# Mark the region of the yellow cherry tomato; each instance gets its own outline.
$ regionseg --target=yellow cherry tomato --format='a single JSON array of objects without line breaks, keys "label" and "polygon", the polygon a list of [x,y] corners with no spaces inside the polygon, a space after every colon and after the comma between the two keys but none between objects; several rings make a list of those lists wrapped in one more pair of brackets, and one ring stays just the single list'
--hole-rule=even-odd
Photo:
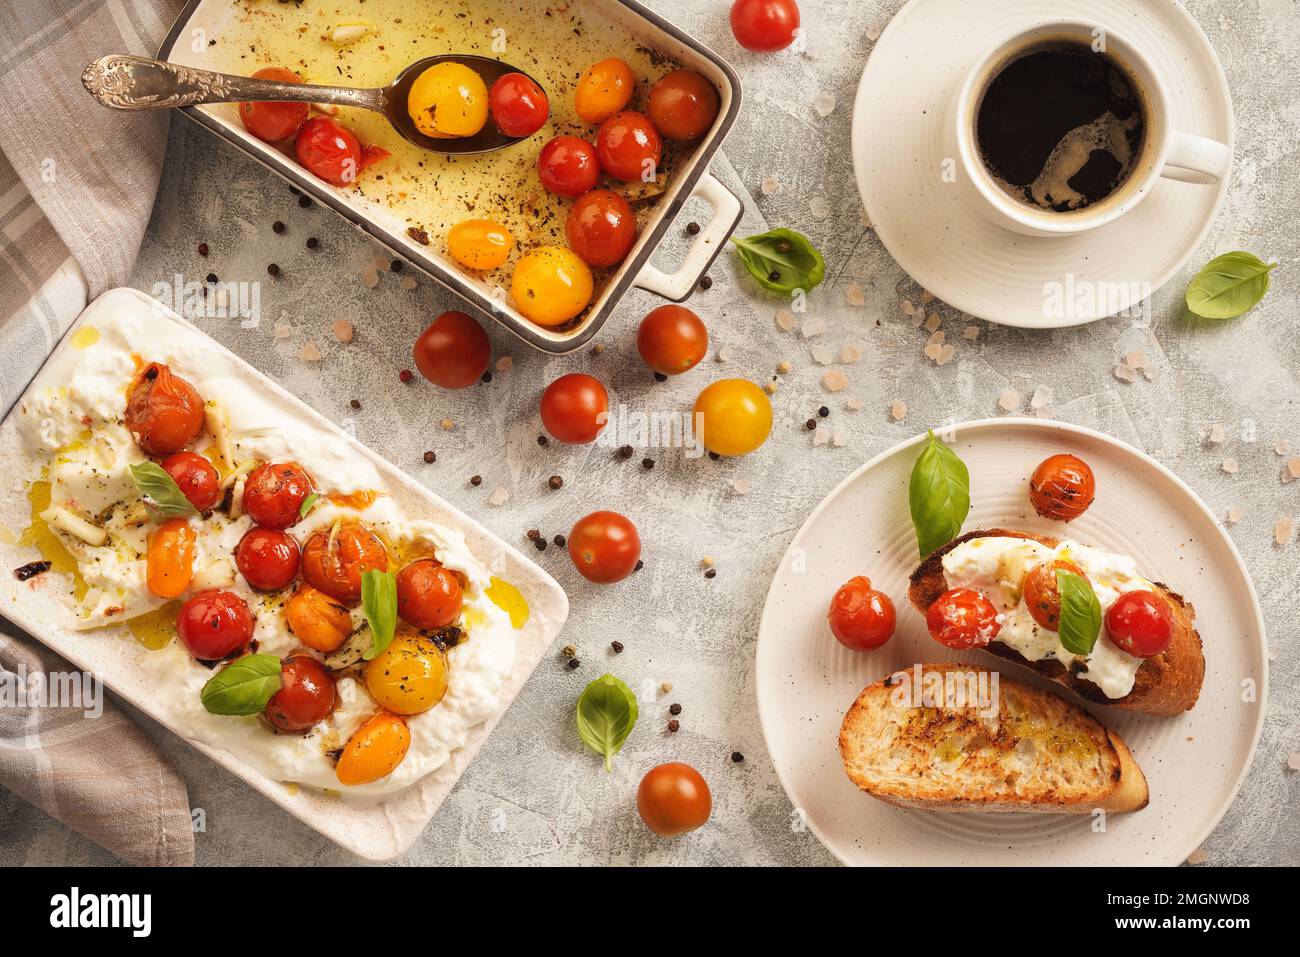
[{"label": "yellow cherry tomato", "polygon": [[366,784],[387,776],[401,763],[410,745],[410,733],[403,718],[386,712],[380,712],[369,719],[349,738],[336,766],[336,775],[342,784],[352,786]]},{"label": "yellow cherry tomato", "polygon": [[407,110],[418,130],[428,136],[442,138],[471,136],[479,132],[485,125],[488,117],[488,91],[481,76],[464,64],[445,62],[427,68],[413,83],[408,94]]},{"label": "yellow cherry tomato", "polygon": [[694,419],[698,437],[707,450],[722,455],[731,456],[744,455],[760,447],[770,434],[773,417],[770,401],[761,388],[753,383],[742,379],[724,379],[707,386],[698,396],[694,405]]},{"label": "yellow cherry tomato", "polygon": [[464,266],[477,270],[488,270],[497,268],[505,262],[514,244],[513,238],[505,226],[490,220],[482,219],[471,219],[456,224],[447,233],[447,242],[450,255]]},{"label": "yellow cherry tomato", "polygon": [[524,316],[539,325],[548,327],[559,325],[582,312],[590,302],[593,292],[593,279],[589,267],[572,251],[566,248],[542,246],[524,255],[516,265],[512,276],[511,293],[515,305]]},{"label": "yellow cherry tomato", "polygon": [[441,701],[447,690],[447,666],[444,654],[433,640],[413,631],[397,634],[387,648],[365,666],[365,686],[378,705],[398,715],[413,715],[429,710]]},{"label": "yellow cherry tomato", "polygon": [[591,65],[578,82],[575,95],[575,108],[580,117],[590,123],[599,123],[623,109],[631,99],[634,83],[634,76],[628,64],[619,58],[609,58]]}]

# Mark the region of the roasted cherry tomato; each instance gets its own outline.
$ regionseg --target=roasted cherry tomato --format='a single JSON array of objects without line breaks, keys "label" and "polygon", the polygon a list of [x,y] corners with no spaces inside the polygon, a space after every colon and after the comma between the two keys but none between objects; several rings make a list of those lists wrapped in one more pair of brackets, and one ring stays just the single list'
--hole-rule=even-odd
[{"label": "roasted cherry tomato", "polygon": [[463,600],[461,584],[454,572],[432,559],[420,559],[406,566],[397,576],[397,610],[400,617],[415,628],[426,630],[439,629],[452,624],[460,617]]},{"label": "roasted cherry tomato", "polygon": [[366,664],[364,674],[367,690],[378,705],[396,714],[408,716],[429,710],[441,701],[447,690],[448,671],[445,655],[433,639],[416,633],[398,633],[387,648]]},{"label": "roasted cherry tomato", "polygon": [[538,161],[539,177],[543,186],[551,193],[568,197],[576,197],[594,188],[599,178],[600,166],[595,147],[589,142],[576,136],[562,135],[550,140],[541,150]]},{"label": "roasted cherry tomato", "polygon": [[387,776],[401,763],[410,745],[410,732],[402,718],[387,712],[379,712],[363,724],[348,740],[336,766],[336,775],[343,785],[354,786],[369,783]]},{"label": "roasted cherry tomato", "polygon": [[295,153],[300,164],[326,182],[339,186],[354,183],[363,166],[361,145],[353,133],[332,119],[322,116],[310,118],[302,127],[295,138]]},{"label": "roasted cherry tomato", "polygon": [[570,208],[566,223],[566,236],[573,251],[590,266],[601,268],[615,266],[624,259],[635,243],[637,233],[635,216],[629,204],[619,195],[607,190],[592,190],[577,199]]},{"label": "roasted cherry tomato", "polygon": [[1062,559],[1055,559],[1037,564],[1026,576],[1023,583],[1023,598],[1030,615],[1042,627],[1051,631],[1059,630],[1061,608],[1057,574],[1057,570],[1066,570],[1088,580],[1082,569],[1073,562]]},{"label": "roasted cherry tomato", "polygon": [[544,246],[527,253],[517,262],[512,276],[511,295],[516,307],[527,319],[545,327],[558,326],[580,314],[590,302],[594,289],[594,282],[590,269],[575,252],[566,248]]},{"label": "roasted cherry tomato", "polygon": [[795,0],[735,0],[730,12],[730,23],[733,34],[740,44],[751,51],[768,52],[784,49],[790,45],[800,24],[799,9]]},{"label": "roasted cherry tomato", "polygon": [[829,623],[833,634],[840,643],[851,649],[860,651],[878,648],[885,644],[893,635],[896,623],[896,613],[891,599],[883,592],[873,589],[870,580],[864,576],[856,576],[840,587],[832,598],[828,614]]},{"label": "roasted cherry tomato", "polygon": [[268,722],[280,732],[292,734],[303,734],[332,714],[336,703],[336,688],[333,676],[319,661],[304,652],[284,658],[281,667],[281,687],[269,700],[264,710],[264,715]]},{"label": "roasted cherry tomato", "polygon": [[313,491],[311,480],[305,471],[295,463],[267,463],[256,468],[246,479],[242,508],[257,524],[269,529],[283,530],[300,520],[302,504]]},{"label": "roasted cherry tomato", "polygon": [[429,381],[444,388],[464,388],[478,383],[488,366],[491,356],[491,346],[487,335],[477,320],[462,311],[447,311],[438,316],[416,340],[413,350],[414,361],[421,374]]},{"label": "roasted cherry tomato", "polygon": [[426,136],[438,138],[456,138],[472,136],[480,131],[486,123],[489,110],[489,96],[487,88],[480,74],[464,64],[453,62],[442,62],[425,69],[411,86],[407,98],[408,114],[418,130]]},{"label": "roasted cherry tomato", "polygon": [[1082,515],[1092,503],[1095,497],[1096,485],[1093,471],[1082,459],[1070,454],[1057,454],[1049,457],[1037,466],[1030,480],[1030,500],[1037,513],[1043,517],[1067,522]]},{"label": "roasted cherry tomato", "polygon": [[547,96],[540,86],[530,78],[520,73],[510,73],[502,76],[492,86],[489,96],[490,111],[497,127],[503,135],[514,137],[527,137],[541,129],[545,124],[549,114],[549,104]]},{"label": "roasted cherry tomato", "polygon": [[580,373],[572,373],[555,380],[544,391],[540,402],[543,425],[552,436],[561,441],[573,444],[585,444],[593,441],[607,422],[609,405],[607,392],[603,385],[592,376]]},{"label": "roasted cherry tomato", "polygon": [[663,375],[676,375],[689,370],[699,363],[707,353],[709,338],[706,328],[696,313],[686,307],[674,304],[667,304],[656,308],[646,315],[638,328],[637,347],[642,358],[651,369]]},{"label": "roasted cherry tomato", "polygon": [[507,259],[514,245],[514,239],[506,228],[498,223],[483,219],[464,220],[453,226],[447,235],[448,250],[452,257],[468,268],[478,270],[490,270],[501,266]]},{"label": "roasted cherry tomato", "polygon": [[211,462],[201,454],[181,450],[163,460],[161,467],[170,475],[186,498],[197,511],[205,512],[216,505],[221,495],[219,474]]},{"label": "roasted cherry tomato", "polygon": [[670,72],[658,80],[651,89],[648,107],[649,116],[657,129],[667,139],[679,141],[697,140],[711,127],[719,111],[719,97],[716,88],[702,74],[691,70],[680,69]]},{"label": "roasted cherry tomato", "polygon": [[[277,142],[293,137],[306,120],[309,107],[308,103],[280,102],[244,102],[239,104],[239,116],[246,130],[255,137],[268,142]],[[282,67],[267,67],[254,73],[253,78],[301,84],[302,80],[298,74]]]},{"label": "roasted cherry tomato", "polygon": [[303,645],[320,652],[329,652],[341,647],[353,630],[351,614],[346,606],[323,592],[309,585],[303,584],[298,587],[285,606],[285,618],[290,631]]},{"label": "roasted cherry tomato", "polygon": [[152,455],[167,456],[180,450],[197,436],[203,427],[204,417],[203,399],[188,381],[173,374],[167,366],[159,363],[150,363],[142,369],[132,385],[124,416],[125,424],[143,450]]},{"label": "roasted cherry tomato", "polygon": [[697,770],[684,763],[672,762],[652,768],[641,780],[637,794],[637,807],[642,820],[652,832],[663,837],[671,837],[697,829],[707,822],[712,809],[711,794],[707,783]]},{"label": "roasted cherry tomato", "polygon": [[220,660],[243,650],[251,642],[254,626],[254,618],[245,601],[233,592],[219,589],[208,589],[198,593],[186,601],[177,612],[176,628],[179,638],[194,658],[204,661]]},{"label": "roasted cherry tomato", "polygon": [[155,596],[168,599],[176,598],[188,588],[193,576],[193,566],[195,554],[196,535],[185,518],[173,518],[164,522],[148,536],[146,560],[146,584],[149,591]]},{"label": "roasted cherry tomato", "polygon": [[643,114],[632,111],[622,111],[606,119],[598,128],[596,140],[596,152],[601,168],[608,176],[625,181],[652,182],[656,177],[662,152],[662,141],[659,133],[649,118]]},{"label": "roasted cherry tomato", "polygon": [[933,638],[948,647],[959,650],[985,646],[996,637],[1000,629],[996,609],[986,597],[974,589],[958,588],[943,593],[929,608],[926,615],[928,629]]},{"label": "roasted cherry tomato", "polygon": [[568,547],[571,558],[580,573],[590,581],[598,583],[612,583],[622,580],[634,571],[641,552],[641,544],[636,527],[629,519],[615,512],[602,510],[586,515],[575,523],[568,538]]},{"label": "roasted cherry tomato", "polygon": [[301,556],[301,551],[297,541],[284,531],[255,526],[247,531],[236,546],[235,557],[237,567],[252,588],[262,591],[276,591],[289,585],[297,577]]},{"label": "roasted cherry tomato", "polygon": [[361,598],[361,575],[368,570],[387,571],[388,557],[384,544],[373,532],[358,521],[342,521],[331,529],[318,531],[310,537],[303,548],[301,568],[303,578],[309,585],[342,602],[355,603]]},{"label": "roasted cherry tomato", "polygon": [[1106,627],[1113,642],[1124,651],[1139,658],[1148,658],[1159,654],[1168,648],[1172,639],[1172,613],[1168,602],[1157,593],[1145,589],[1121,594],[1107,611],[1105,618]]},{"label": "roasted cherry tomato", "polygon": [[694,404],[694,420],[699,430],[697,437],[708,450],[720,455],[732,456],[743,455],[753,451],[762,445],[770,434],[772,423],[772,408],[767,395],[754,383],[740,379],[725,379],[713,383],[701,391]]},{"label": "roasted cherry tomato", "polygon": [[631,98],[635,82],[633,72],[627,63],[618,58],[607,58],[592,65],[581,77],[575,90],[575,110],[582,119],[590,123],[599,123],[625,107]]}]

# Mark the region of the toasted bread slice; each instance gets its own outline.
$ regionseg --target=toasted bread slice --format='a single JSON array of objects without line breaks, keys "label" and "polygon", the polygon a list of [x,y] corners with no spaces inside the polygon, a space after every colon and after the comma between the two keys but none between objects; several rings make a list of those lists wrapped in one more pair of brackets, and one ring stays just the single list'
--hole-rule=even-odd
[{"label": "toasted bread slice", "polygon": [[913,671],[904,678],[890,676],[863,689],[846,715],[838,739],[846,774],[865,793],[896,806],[947,812],[984,811],[1000,812],[1089,813],[1099,808],[1111,813],[1140,810],[1150,802],[1146,779],[1123,740],[1079,707],[1054,694],[973,665],[948,663],[920,665],[921,674],[969,681],[983,671],[991,707],[992,675],[997,675],[997,714],[978,708],[931,707],[913,707]]},{"label": "toasted bread slice", "polygon": [[[1028,668],[1067,687],[1087,700],[1157,716],[1172,716],[1191,709],[1197,701],[1204,679],[1205,665],[1201,639],[1195,627],[1195,613],[1192,604],[1160,582],[1153,582],[1157,591],[1167,600],[1173,613],[1173,631],[1171,643],[1165,651],[1143,661],[1136,673],[1134,687],[1122,698],[1110,698],[1094,683],[1070,671],[1055,658],[1031,662],[1011,648],[994,640],[984,651]],[[942,566],[942,557],[962,542],[981,537],[1010,537],[1034,540],[1054,549],[1060,540],[1047,536],[1002,529],[988,529],[966,533],[927,557],[910,577],[909,600],[923,615],[935,600],[948,589]]]}]

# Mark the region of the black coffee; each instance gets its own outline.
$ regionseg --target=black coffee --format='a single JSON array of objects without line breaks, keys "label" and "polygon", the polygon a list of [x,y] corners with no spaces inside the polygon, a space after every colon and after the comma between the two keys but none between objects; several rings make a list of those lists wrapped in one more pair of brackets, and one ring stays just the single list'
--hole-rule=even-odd
[{"label": "black coffee", "polygon": [[979,106],[976,123],[977,144],[984,164],[1005,192],[1030,206],[1058,212],[1082,209],[1107,197],[1129,178],[1141,150],[1145,123],[1143,104],[1129,75],[1110,57],[1080,42],[1058,41],[1032,48],[1002,69],[990,83]]}]

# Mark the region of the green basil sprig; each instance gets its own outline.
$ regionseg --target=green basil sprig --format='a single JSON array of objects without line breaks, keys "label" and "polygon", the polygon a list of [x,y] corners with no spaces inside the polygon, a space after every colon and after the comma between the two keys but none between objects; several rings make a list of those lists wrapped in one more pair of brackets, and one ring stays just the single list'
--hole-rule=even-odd
[{"label": "green basil sprig", "polygon": [[281,688],[281,663],[279,658],[271,654],[259,653],[244,656],[235,660],[214,674],[206,683],[200,693],[201,701],[208,712],[219,715],[250,715],[262,712],[271,698]]},{"label": "green basil sprig", "polygon": [[1269,288],[1271,272],[1278,263],[1266,263],[1249,252],[1236,251],[1223,254],[1211,260],[1191,281],[1185,296],[1187,306],[1194,315],[1210,319],[1225,319],[1239,317],[1263,299]]},{"label": "green basil sprig", "polygon": [[157,517],[171,518],[193,515],[197,511],[186,497],[172,477],[159,465],[151,461],[129,465],[129,470],[133,481],[144,500],[147,508]]},{"label": "green basil sprig", "polygon": [[579,734],[584,744],[592,750],[604,756],[606,771],[611,770],[613,756],[620,751],[638,719],[638,705],[636,697],[626,683],[610,674],[606,674],[589,683],[578,700],[577,709],[577,723]]},{"label": "green basil sprig", "polygon": [[913,523],[916,530],[919,552],[922,558],[953,540],[959,533],[970,509],[969,472],[963,461],[929,430],[928,439],[914,465],[909,482],[909,504]]},{"label": "green basil sprig", "polygon": [[311,511],[320,500],[320,494],[313,492],[308,495],[301,503],[299,513],[299,518],[302,519]]},{"label": "green basil sprig", "polygon": [[372,636],[372,647],[362,656],[367,660],[371,660],[386,649],[394,638],[397,614],[397,601],[396,578],[392,572],[371,569],[363,572],[361,581],[362,605]]},{"label": "green basil sprig", "polygon": [[1099,600],[1087,580],[1080,575],[1063,568],[1056,568],[1056,576],[1061,608],[1058,633],[1062,645],[1073,654],[1086,656],[1093,650],[1100,631],[1102,616]]},{"label": "green basil sprig", "polygon": [[797,289],[809,291],[822,282],[825,276],[825,263],[823,257],[803,234],[784,228],[777,228],[761,234],[743,238],[731,238],[741,262],[760,285],[772,292],[789,295]]}]

